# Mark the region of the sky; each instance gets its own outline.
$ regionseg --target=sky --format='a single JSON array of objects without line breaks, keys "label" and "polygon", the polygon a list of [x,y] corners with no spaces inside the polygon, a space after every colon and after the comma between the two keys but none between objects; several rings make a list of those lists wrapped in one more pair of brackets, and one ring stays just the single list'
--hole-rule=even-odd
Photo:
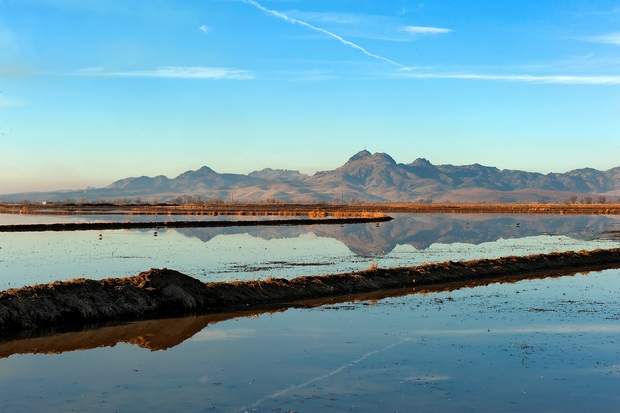
[{"label": "sky", "polygon": [[437,1],[303,0],[12,0],[0,0],[0,194],[105,186],[124,177],[165,175],[171,178],[206,165],[221,173],[247,173],[267,167],[296,170],[310,174],[339,167],[358,151],[385,152],[403,164],[424,157],[434,164],[483,165],[545,173],[588,167],[606,170],[620,165],[620,5],[617,1],[529,0],[520,1],[444,0]]}]

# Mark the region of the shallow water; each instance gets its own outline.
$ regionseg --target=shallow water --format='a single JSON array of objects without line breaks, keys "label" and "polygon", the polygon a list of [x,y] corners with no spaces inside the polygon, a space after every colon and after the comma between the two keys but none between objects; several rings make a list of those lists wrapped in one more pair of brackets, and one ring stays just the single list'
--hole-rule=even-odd
[{"label": "shallow water", "polygon": [[[617,390],[620,378],[620,269],[433,293],[404,295],[358,302],[337,302],[304,309],[296,308],[241,316],[212,317],[200,325],[200,317],[174,321],[159,330],[138,323],[127,326],[130,336],[100,343],[80,335],[72,352],[61,347],[77,335],[62,335],[56,347],[33,346],[60,354],[24,354],[2,350],[11,343],[0,344],[0,406],[2,412],[35,411],[274,412],[510,411],[615,411],[620,400]],[[620,221],[614,217],[401,215],[388,224],[267,228],[190,229],[163,231],[127,231],[0,234],[0,278],[11,287],[62,278],[134,275],[153,266],[173,268],[207,280],[323,273],[366,268],[371,260],[383,266],[577,249],[618,246],[616,242],[604,239],[604,230],[616,229]],[[177,338],[168,337],[177,326],[181,330]],[[198,328],[183,327],[196,319]]]},{"label": "shallow water", "polygon": [[612,216],[556,216],[444,215],[396,214],[393,221],[379,224],[327,225],[270,227],[195,228],[159,230],[125,230],[15,233],[0,233],[0,289],[17,288],[26,285],[83,277],[95,279],[130,276],[151,268],[171,268],[205,281],[221,281],[257,279],[272,277],[292,278],[298,276],[364,270],[374,263],[382,267],[418,265],[426,261],[463,260],[573,250],[617,247],[617,242],[604,239],[603,231],[620,227],[620,219]]},{"label": "shallow water", "polygon": [[165,351],[153,351],[130,344],[57,354],[12,355],[0,361],[0,405],[3,411],[177,411],[256,412],[287,411],[309,412],[446,411],[613,411],[619,402],[620,366],[618,347],[620,336],[619,270],[608,270],[601,273],[462,289],[450,292],[396,297],[372,302],[331,304],[312,309],[299,309],[228,320],[208,326],[180,344]]}]

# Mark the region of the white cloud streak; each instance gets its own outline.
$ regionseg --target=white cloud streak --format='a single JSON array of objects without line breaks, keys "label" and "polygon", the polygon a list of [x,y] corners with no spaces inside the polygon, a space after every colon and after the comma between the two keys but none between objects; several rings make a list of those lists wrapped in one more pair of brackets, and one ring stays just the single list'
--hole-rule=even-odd
[{"label": "white cloud streak", "polygon": [[[412,41],[424,35],[430,35],[450,32],[453,30],[447,29],[430,27],[408,26],[403,26],[401,20],[393,17],[373,15],[347,13],[313,12],[304,12],[296,10],[287,12],[288,16],[295,19],[303,20],[311,24],[328,25],[328,30],[340,33],[341,37],[356,38],[367,38],[386,41]],[[338,27],[336,31],[335,26]]]},{"label": "white cloud streak", "polygon": [[546,75],[541,76],[529,75],[498,75],[476,74],[448,74],[426,73],[408,73],[402,75],[403,77],[429,79],[448,79],[479,80],[503,81],[514,82],[536,83],[551,84],[571,84],[594,85],[616,85],[620,84],[620,76],[584,76],[562,75]]},{"label": "white cloud streak", "polygon": [[254,77],[248,71],[235,69],[211,67],[187,67],[167,66],[149,70],[125,71],[106,71],[102,68],[88,68],[74,73],[74,75],[85,76],[114,77],[136,77],[194,79],[235,79],[240,80],[251,79]]},{"label": "white cloud streak", "polygon": [[406,66],[389,59],[369,52],[364,48],[329,31],[312,25],[303,21],[291,17],[275,10],[268,9],[253,0],[242,0],[244,3],[249,4],[269,14],[293,24],[298,24],[327,35],[336,39],[344,44],[360,51],[366,55],[389,63],[402,69],[408,70],[410,69]]},{"label": "white cloud streak", "polygon": [[586,40],[588,40],[592,42],[605,43],[617,45],[620,45],[620,32],[614,32],[616,33],[611,33],[603,35],[591,37]]},{"label": "white cloud streak", "polygon": [[365,15],[325,12],[306,12],[296,11],[294,12],[289,12],[289,18],[291,13],[296,18],[300,18],[305,20],[318,21],[324,23],[332,23],[341,25],[360,24],[369,18]]},{"label": "white cloud streak", "polygon": [[443,28],[430,27],[416,26],[406,26],[401,29],[415,35],[431,35],[449,33],[453,31],[451,29]]},{"label": "white cloud streak", "polygon": [[210,28],[205,25],[203,25],[199,27],[199,31],[200,29],[203,33],[208,34],[210,32]]}]

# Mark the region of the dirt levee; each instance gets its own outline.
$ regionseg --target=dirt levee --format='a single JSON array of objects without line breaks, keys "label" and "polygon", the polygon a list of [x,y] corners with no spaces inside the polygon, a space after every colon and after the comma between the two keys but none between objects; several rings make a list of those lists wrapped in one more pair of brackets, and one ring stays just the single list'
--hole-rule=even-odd
[{"label": "dirt levee", "polygon": [[359,224],[385,222],[393,219],[377,212],[376,216],[368,217],[324,218],[264,220],[236,221],[173,221],[151,222],[109,222],[69,223],[37,224],[0,225],[0,232],[28,232],[106,230],[131,229],[172,228],[208,228],[231,227],[274,226],[328,225]]},{"label": "dirt levee", "polygon": [[620,265],[620,249],[556,253],[458,262],[429,263],[414,267],[391,268],[385,269],[376,268],[364,271],[320,276],[304,276],[289,280],[272,278],[260,281],[245,281],[205,283],[176,271],[167,269],[152,269],[133,277],[99,280],[79,279],[8,290],[0,293],[0,331],[18,330],[73,323],[97,322],[111,320],[130,320],[196,313],[218,312],[248,306],[289,302],[315,298],[400,288],[413,288],[426,285],[511,276],[535,272],[604,265]]}]

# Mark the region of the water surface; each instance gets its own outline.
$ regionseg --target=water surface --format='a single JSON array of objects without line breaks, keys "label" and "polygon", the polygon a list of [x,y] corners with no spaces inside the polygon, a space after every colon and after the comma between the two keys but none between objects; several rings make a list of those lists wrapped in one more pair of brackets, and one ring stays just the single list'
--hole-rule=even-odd
[{"label": "water surface", "polygon": [[3,411],[186,411],[190,412],[355,411],[510,411],[613,411],[620,400],[616,389],[620,382],[618,343],[620,339],[619,270],[608,270],[599,273],[487,286],[432,294],[416,294],[359,303],[338,303],[310,309],[295,309],[222,321],[208,326],[185,341],[164,351],[154,351],[131,344],[62,353],[14,355],[0,361],[0,403]]},{"label": "water surface", "polygon": [[298,276],[364,270],[374,263],[382,267],[418,265],[426,261],[463,260],[560,251],[616,247],[618,242],[605,239],[603,231],[620,227],[620,220],[613,216],[539,216],[521,215],[505,216],[478,214],[464,215],[396,214],[393,221],[377,224],[329,225],[270,227],[207,228],[14,233],[0,233],[0,289],[82,277],[95,279],[130,276],[151,268],[171,268],[205,281],[222,281],[256,279],[275,277],[291,278]]},{"label": "water surface", "polygon": [[[35,411],[272,412],[482,411],[486,412],[615,411],[620,401],[617,390],[620,378],[620,269],[599,272],[425,293],[404,290],[393,296],[321,303],[305,307],[129,324],[50,337],[53,342],[29,338],[0,344],[0,410],[8,412]],[[453,260],[618,246],[603,233],[619,226],[617,217],[595,216],[399,215],[389,223],[362,225],[318,225],[310,227],[191,229],[159,231],[95,231],[52,233],[0,233],[0,283],[3,288],[82,276],[92,278],[131,275],[152,267],[173,268],[207,281],[315,274],[364,269],[373,261],[381,266],[411,265],[427,261]]]}]

